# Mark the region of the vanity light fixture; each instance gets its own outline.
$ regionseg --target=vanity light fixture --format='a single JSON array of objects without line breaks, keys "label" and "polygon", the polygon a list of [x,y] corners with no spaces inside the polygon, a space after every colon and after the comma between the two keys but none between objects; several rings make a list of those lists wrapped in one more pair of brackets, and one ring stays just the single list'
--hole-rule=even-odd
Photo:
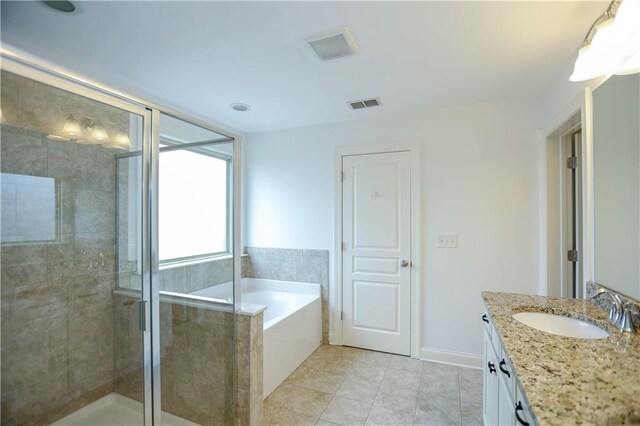
[{"label": "vanity light fixture", "polygon": [[68,115],[65,121],[62,132],[64,136],[70,139],[80,139],[82,136],[82,130],[78,121],[70,115]]},{"label": "vanity light fixture", "polygon": [[570,81],[583,81],[602,76],[608,76],[614,74],[629,74],[640,72],[640,18],[640,0],[613,0],[604,14],[597,18],[585,36],[584,43],[578,52],[578,57],[575,64],[573,73],[570,77]]},{"label": "vanity light fixture", "polygon": [[[129,150],[131,142],[128,133],[115,123],[102,121],[99,121],[91,117],[82,115],[68,115],[63,126],[62,133],[65,138],[57,136],[55,140],[72,140],[79,144],[90,144],[101,145],[104,147]],[[110,135],[116,134],[115,138],[111,139]],[[78,121],[81,116],[82,120]]]}]

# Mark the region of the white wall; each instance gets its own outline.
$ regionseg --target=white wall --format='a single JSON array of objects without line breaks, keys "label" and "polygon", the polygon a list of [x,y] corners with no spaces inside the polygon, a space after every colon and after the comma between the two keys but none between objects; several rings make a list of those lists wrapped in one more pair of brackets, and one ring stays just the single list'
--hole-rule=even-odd
[{"label": "white wall", "polygon": [[[336,147],[360,144],[375,144],[399,142],[420,143],[422,147],[422,259],[414,259],[422,269],[423,308],[423,331],[421,346],[436,351],[450,351],[481,356],[482,324],[480,318],[482,313],[481,290],[533,293],[538,291],[539,258],[538,241],[541,160],[540,137],[537,127],[539,112],[532,102],[510,101],[417,112],[383,119],[366,119],[246,135],[245,143],[245,168],[246,208],[245,245],[252,246],[328,249],[333,259],[334,225],[333,169]],[[439,249],[435,247],[436,233],[458,233],[460,246],[456,249]]]}]

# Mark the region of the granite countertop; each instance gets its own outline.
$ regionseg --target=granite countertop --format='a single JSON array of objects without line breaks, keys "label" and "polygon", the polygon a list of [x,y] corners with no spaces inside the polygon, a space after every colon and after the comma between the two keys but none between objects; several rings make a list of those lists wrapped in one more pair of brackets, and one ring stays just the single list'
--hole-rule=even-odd
[{"label": "granite countertop", "polygon": [[[609,323],[606,312],[587,301],[581,300],[506,293],[483,292],[482,296],[489,314],[511,362],[532,413],[540,425],[593,424],[640,424],[640,334],[622,333]],[[590,322],[608,331],[610,337],[597,340],[564,337],[537,330],[521,323],[511,316],[515,313],[528,311],[552,313],[571,317]]]}]

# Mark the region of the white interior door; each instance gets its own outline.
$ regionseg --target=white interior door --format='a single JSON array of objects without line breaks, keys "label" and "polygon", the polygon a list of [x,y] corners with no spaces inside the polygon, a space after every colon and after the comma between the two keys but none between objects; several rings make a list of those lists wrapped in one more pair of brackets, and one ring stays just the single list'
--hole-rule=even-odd
[{"label": "white interior door", "polygon": [[351,346],[405,355],[410,355],[411,278],[410,179],[410,152],[394,152],[348,156],[343,157],[342,209],[343,232],[342,276],[343,290],[343,344]]}]

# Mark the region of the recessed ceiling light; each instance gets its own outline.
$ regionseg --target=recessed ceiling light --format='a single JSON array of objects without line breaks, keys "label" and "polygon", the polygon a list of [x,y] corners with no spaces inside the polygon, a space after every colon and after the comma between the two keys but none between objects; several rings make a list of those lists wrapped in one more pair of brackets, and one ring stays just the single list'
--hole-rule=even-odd
[{"label": "recessed ceiling light", "polygon": [[75,11],[76,7],[72,2],[68,1],[59,1],[47,0],[43,0],[42,3],[55,10],[66,13],[70,13]]},{"label": "recessed ceiling light", "polygon": [[236,111],[243,112],[245,112],[251,109],[250,105],[245,104],[241,103],[233,103],[235,104],[231,104],[230,107],[231,108]]}]

